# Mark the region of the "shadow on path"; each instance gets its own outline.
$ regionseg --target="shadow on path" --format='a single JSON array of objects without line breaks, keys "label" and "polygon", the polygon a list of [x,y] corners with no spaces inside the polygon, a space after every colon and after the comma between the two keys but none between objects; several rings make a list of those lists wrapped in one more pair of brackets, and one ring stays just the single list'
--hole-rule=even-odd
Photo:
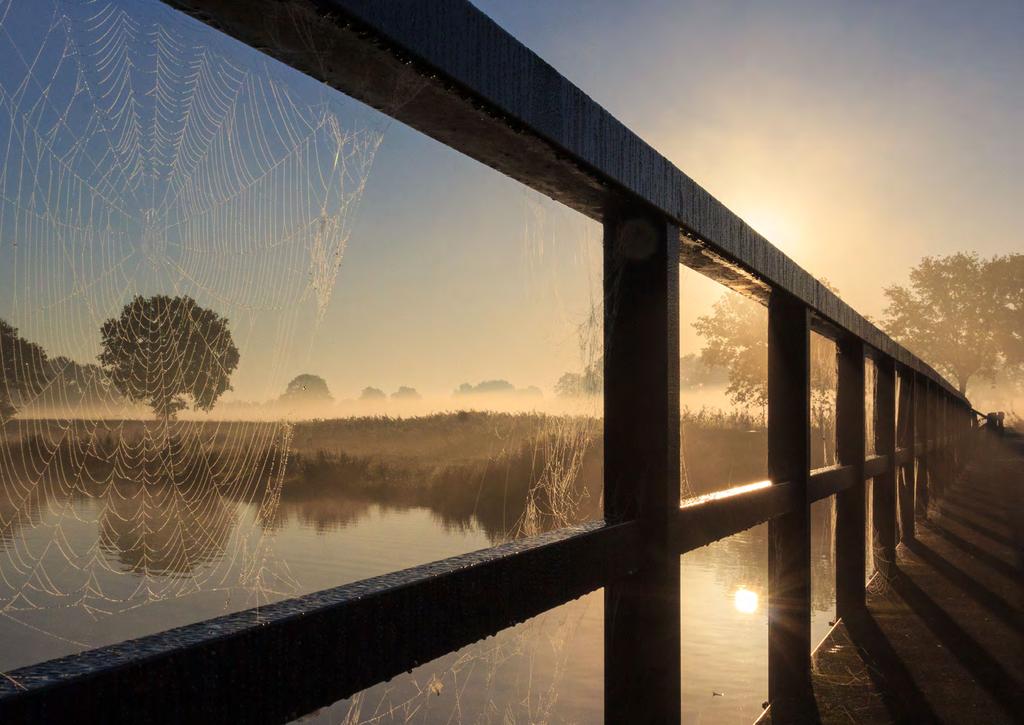
[{"label": "shadow on path", "polygon": [[915,681],[911,672],[876,621],[868,612],[861,616],[849,619],[845,623],[847,633],[866,666],[866,670],[880,696],[885,707],[894,722],[940,723],[940,719]]},{"label": "shadow on path", "polygon": [[928,520],[919,521],[916,538],[898,546],[896,567],[888,581],[877,579],[869,591],[866,611],[844,619],[816,651],[813,685],[820,723],[941,723],[970,724],[1024,723],[1024,441],[1010,434],[1005,440],[983,439],[971,465],[934,501]]},{"label": "shadow on path", "polygon": [[[934,635],[960,662],[973,675],[975,683],[988,691],[1010,717],[1016,717],[1024,711],[1024,693],[1004,664],[998,661],[965,632],[947,612],[927,595],[911,578],[901,572],[897,572],[892,581],[893,588]],[[959,686],[955,681],[947,685]]]},{"label": "shadow on path", "polygon": [[1007,626],[1024,636],[1024,614],[997,594],[993,593],[977,579],[953,564],[921,541],[911,541],[905,545],[918,557],[973,599],[987,609]]}]

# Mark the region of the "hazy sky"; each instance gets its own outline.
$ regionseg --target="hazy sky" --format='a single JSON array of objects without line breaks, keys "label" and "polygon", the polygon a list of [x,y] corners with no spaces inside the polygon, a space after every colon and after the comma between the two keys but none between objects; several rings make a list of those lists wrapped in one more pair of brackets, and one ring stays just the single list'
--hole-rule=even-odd
[{"label": "hazy sky", "polygon": [[[921,256],[972,248],[985,255],[1024,250],[1024,82],[1024,3],[629,2],[479,1],[478,6],[582,88],[813,274],[827,277],[856,308],[870,315],[882,314],[881,288],[900,281]],[[373,277],[397,295],[378,311],[393,319],[363,323],[386,328],[408,320],[401,349],[424,366],[431,383],[440,384],[448,370],[462,369],[465,376],[500,376],[549,387],[569,350],[544,310],[557,280],[532,280],[520,240],[529,218],[517,206],[515,186],[393,126],[385,139],[366,200],[393,198],[381,188],[394,163],[404,168],[406,156],[423,155],[444,182],[437,185],[410,168],[395,225],[412,216],[425,225],[418,239],[387,244],[379,234],[374,256],[390,260],[367,277],[358,272],[376,230],[367,229],[366,246],[354,239],[337,294],[339,317],[354,319],[359,288]],[[557,320],[581,315],[587,301],[580,270],[566,262],[559,276],[569,305]],[[684,276],[684,321],[692,320],[719,291],[692,273]],[[557,239],[565,263],[584,240]],[[684,323],[683,346],[694,350],[700,343]],[[344,337],[328,344],[344,357]],[[409,372],[412,384],[428,382]],[[375,216],[368,204],[363,221]]]},{"label": "hazy sky", "polygon": [[973,248],[984,255],[1024,250],[1024,133],[1024,2],[679,2],[480,2],[479,6],[544,57],[813,274],[828,277],[859,310],[880,313],[879,288],[900,280],[920,256]]},{"label": "hazy sky", "polygon": [[[828,278],[851,304],[868,315],[881,314],[881,288],[901,280],[921,256],[971,249],[987,255],[1024,249],[1021,170],[1024,166],[1024,7],[1023,3],[623,2],[478,1],[479,6],[811,272]],[[329,302],[320,322],[308,294],[288,310],[265,314],[213,291],[202,302],[222,305],[237,329],[243,359],[234,379],[236,400],[269,397],[301,371],[322,374],[338,398],[353,397],[366,384],[390,390],[408,384],[428,393],[446,394],[461,382],[500,378],[549,390],[562,371],[580,366],[577,334],[600,290],[599,226],[429,139],[332,94],[342,123],[384,132]],[[87,324],[69,331],[41,306],[31,309],[31,290],[21,285],[19,293],[0,292],[0,312],[52,350],[86,359],[97,351],[98,337]],[[687,273],[683,293],[683,352],[699,348],[689,324],[721,293],[714,284]],[[249,296],[291,274],[263,261],[232,285]],[[256,54],[191,23],[191,32],[242,65],[257,63]],[[298,97],[316,97],[323,89],[294,73],[279,71]],[[144,20],[171,12],[150,3],[123,4]],[[14,233],[1,226],[0,259],[14,259]],[[7,93],[19,85],[12,60],[0,72]],[[93,314],[96,320],[117,312],[116,294]],[[0,37],[16,50],[23,35]]]}]

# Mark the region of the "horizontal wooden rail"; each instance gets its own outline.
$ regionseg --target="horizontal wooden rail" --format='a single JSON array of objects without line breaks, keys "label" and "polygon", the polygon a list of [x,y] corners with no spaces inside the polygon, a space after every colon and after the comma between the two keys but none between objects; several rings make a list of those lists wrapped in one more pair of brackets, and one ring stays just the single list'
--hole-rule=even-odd
[{"label": "horizontal wooden rail", "polygon": [[672,526],[671,544],[678,553],[684,553],[737,533],[793,510],[798,502],[795,489],[788,484],[772,485],[767,481],[741,486],[687,502],[681,507]]},{"label": "horizontal wooden rail", "polygon": [[889,466],[889,456],[883,455],[875,455],[866,458],[864,465],[864,477],[868,479],[883,475],[887,470]]},{"label": "horizontal wooden rail", "polygon": [[[738,533],[791,511],[799,504],[788,484],[770,485],[769,480],[743,485],[706,495],[684,502],[673,526],[672,542],[678,553],[684,553]],[[857,484],[856,469],[853,465],[835,465],[813,470],[810,475],[808,490],[808,503],[814,503],[846,490]],[[886,470],[888,463],[888,456],[871,456],[864,461],[864,479],[871,478]]]},{"label": "horizontal wooden rail", "polygon": [[857,483],[857,471],[853,465],[836,465],[825,468],[818,469],[811,472],[808,493],[809,500],[813,503],[845,490]]},{"label": "horizontal wooden rail", "polygon": [[636,568],[640,550],[637,523],[606,525],[600,522],[577,526],[179,628],[16,670],[0,680],[0,722],[5,724],[49,722],[282,722],[317,709],[596,589]]}]

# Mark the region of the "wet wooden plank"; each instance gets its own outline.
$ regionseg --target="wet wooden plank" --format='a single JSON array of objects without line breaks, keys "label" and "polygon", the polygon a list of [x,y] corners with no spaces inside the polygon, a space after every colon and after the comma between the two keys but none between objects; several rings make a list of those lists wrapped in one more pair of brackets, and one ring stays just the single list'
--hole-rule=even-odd
[{"label": "wet wooden plank", "polygon": [[685,503],[676,516],[672,530],[672,545],[677,554],[683,554],[745,530],[791,511],[802,504],[802,494],[796,487],[786,483],[755,487],[743,486],[709,495]]},{"label": "wet wooden plank", "polygon": [[862,471],[857,467],[850,465],[837,465],[812,471],[808,486],[808,498],[811,503],[821,500],[857,485],[858,481],[863,481]]},{"label": "wet wooden plank", "polygon": [[886,455],[871,455],[864,462],[864,478],[874,478],[884,474],[890,465],[890,458]]}]

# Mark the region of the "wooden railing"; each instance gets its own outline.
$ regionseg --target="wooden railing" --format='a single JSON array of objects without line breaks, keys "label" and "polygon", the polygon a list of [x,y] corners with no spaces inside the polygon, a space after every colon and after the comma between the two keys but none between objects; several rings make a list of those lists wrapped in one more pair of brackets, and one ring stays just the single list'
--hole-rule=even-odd
[{"label": "wooden railing", "polygon": [[[975,419],[970,404],[935,371],[863,318],[548,65],[464,0],[255,0],[174,0],[174,6],[604,223],[605,519],[18,670],[0,681],[0,721],[197,721],[278,722],[311,711],[600,587],[605,589],[605,715],[610,722],[678,722],[680,715],[680,554],[767,521],[769,530],[769,699],[774,720],[789,721],[811,689],[810,504],[837,495],[836,586],[838,616],[845,617],[865,607],[865,534],[872,527],[880,576],[892,565],[898,536],[913,537],[915,517],[925,514],[928,498],[952,479]],[[768,482],[680,507],[679,392],[679,270],[680,262],[768,305]],[[837,466],[810,471],[810,331],[833,338],[838,348]],[[873,405],[874,455],[865,456],[865,358],[878,368]],[[865,479],[873,479],[873,521],[866,521]]]}]

